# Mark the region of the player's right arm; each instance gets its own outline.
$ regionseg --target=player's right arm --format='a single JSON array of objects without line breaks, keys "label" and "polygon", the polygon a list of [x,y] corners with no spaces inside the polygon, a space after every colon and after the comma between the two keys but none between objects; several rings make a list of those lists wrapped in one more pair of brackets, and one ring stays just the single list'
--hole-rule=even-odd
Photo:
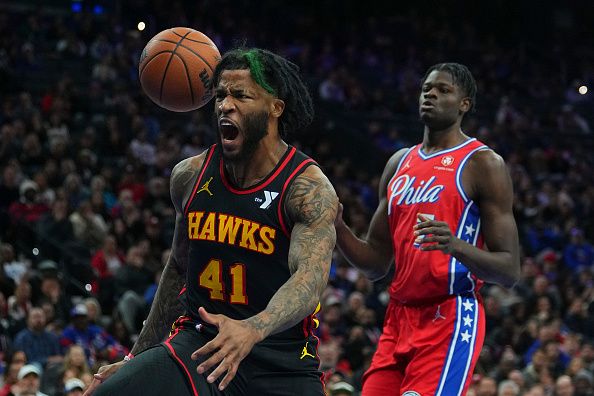
[{"label": "player's right arm", "polygon": [[387,187],[399,164],[408,149],[402,149],[395,153],[388,161],[384,169],[379,186],[379,204],[372,218],[368,232],[364,239],[358,238],[346,224],[342,217],[342,203],[339,210],[335,223],[337,235],[337,247],[349,263],[361,271],[369,278],[373,280],[381,278],[386,275],[393,260],[393,245],[389,228],[388,215]]},{"label": "player's right arm", "polygon": [[184,215],[184,205],[192,191],[196,175],[204,161],[203,154],[197,157],[185,159],[176,165],[172,172],[170,184],[170,192],[176,213],[175,228],[170,256],[164,268],[155,297],[145,324],[136,343],[133,347],[131,353],[135,355],[152,346],[162,341],[170,329],[172,324],[183,312],[183,308],[178,298],[179,293],[185,284],[188,262],[188,251],[189,241],[187,237],[187,220]]},{"label": "player's right arm", "polygon": [[[170,256],[164,268],[154,300],[147,318],[138,339],[131,350],[133,356],[160,342],[164,339],[172,324],[183,312],[183,308],[178,298],[179,293],[185,283],[188,261],[188,250],[187,225],[183,209],[185,204],[189,198],[194,185],[195,178],[205,160],[206,152],[198,156],[186,159],[177,164],[172,171],[170,183],[170,191],[176,214],[174,234]],[[118,370],[126,362],[122,361],[109,365],[100,368],[88,390],[85,392],[85,396],[89,396],[99,385]]]}]

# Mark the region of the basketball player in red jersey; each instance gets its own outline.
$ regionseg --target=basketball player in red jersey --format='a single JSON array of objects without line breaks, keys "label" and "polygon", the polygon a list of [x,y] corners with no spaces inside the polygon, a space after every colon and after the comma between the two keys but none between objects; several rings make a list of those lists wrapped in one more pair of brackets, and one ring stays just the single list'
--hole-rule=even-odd
[{"label": "basketball player in red jersey", "polygon": [[387,163],[380,184],[380,203],[372,219],[367,237],[358,239],[343,222],[341,209],[336,219],[337,245],[347,259],[373,280],[384,276],[394,260],[395,272],[390,287],[390,302],[387,308],[383,332],[371,365],[363,379],[363,396],[465,395],[484,340],[485,318],[479,290],[484,280],[510,287],[519,279],[519,250],[516,224],[512,212],[512,184],[502,158],[483,144],[463,133],[461,127],[462,118],[473,107],[477,86],[467,67],[454,63],[442,63],[430,68],[423,79],[419,102],[419,115],[425,126],[422,143],[394,154]]},{"label": "basketball player in red jersey", "polygon": [[171,178],[171,193],[177,216],[171,256],[165,268],[147,321],[126,362],[120,362],[101,368],[87,394],[96,390],[96,395],[226,395],[235,396],[268,395],[280,396],[301,395],[324,396],[317,352],[318,341],[312,331],[314,312],[327,281],[335,237],[334,221],[339,202],[330,182],[313,160],[283,141],[284,134],[301,130],[313,120],[313,108],[311,98],[294,64],[268,51],[257,49],[241,49],[226,53],[212,74],[216,96],[215,111],[218,122],[219,142],[200,155],[182,161],[174,168]]}]

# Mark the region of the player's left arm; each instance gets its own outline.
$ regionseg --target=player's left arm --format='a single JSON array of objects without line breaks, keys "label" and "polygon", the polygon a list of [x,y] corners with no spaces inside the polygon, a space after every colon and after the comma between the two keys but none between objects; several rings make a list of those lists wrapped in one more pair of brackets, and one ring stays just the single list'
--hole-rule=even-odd
[{"label": "player's left arm", "polygon": [[288,192],[285,208],[294,225],[292,230],[288,260],[291,277],[275,294],[264,311],[248,320],[260,333],[263,338],[290,328],[309,315],[313,313],[327,284],[333,251],[336,241],[336,234],[334,223],[338,207],[338,198],[330,182],[318,167],[310,165],[292,184]]},{"label": "player's left arm", "polygon": [[219,385],[219,390],[225,389],[236,373],[240,363],[256,344],[272,334],[278,333],[293,326],[314,312],[328,279],[332,253],[337,239],[334,224],[338,206],[338,199],[330,182],[318,167],[311,166],[293,181],[287,192],[285,210],[294,223],[291,235],[288,262],[291,276],[272,297],[265,309],[256,315],[243,320],[234,320],[224,315],[208,313],[203,307],[199,308],[199,314],[205,322],[215,325],[218,329],[217,336],[192,354],[192,358],[196,360],[201,356],[211,355],[197,367],[198,374],[202,374],[215,367],[206,380],[211,383],[224,376]]},{"label": "player's left arm", "polygon": [[463,182],[466,192],[477,204],[480,210],[482,232],[488,250],[480,249],[458,238],[451,232],[448,224],[437,220],[422,219],[421,223],[414,227],[416,235],[428,235],[422,241],[421,250],[441,250],[453,256],[462,263],[476,276],[485,281],[499,284],[506,287],[511,287],[519,280],[520,274],[518,233],[512,209],[513,197],[513,189],[511,180],[503,159],[491,150],[484,150],[476,153],[472,156],[468,163],[463,176]]}]

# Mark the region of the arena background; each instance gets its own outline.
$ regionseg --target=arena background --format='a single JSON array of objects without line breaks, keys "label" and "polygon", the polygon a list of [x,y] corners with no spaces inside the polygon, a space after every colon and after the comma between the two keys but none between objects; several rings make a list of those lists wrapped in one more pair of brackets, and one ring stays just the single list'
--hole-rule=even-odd
[{"label": "arena background", "polygon": [[[482,288],[487,314],[487,336],[469,395],[594,395],[594,247],[594,155],[594,6],[588,1],[413,2],[380,6],[366,1],[306,1],[291,5],[270,1],[0,1],[0,340],[4,395],[18,380],[17,372],[27,361],[42,365],[41,390],[49,394],[63,394],[66,380],[77,377],[87,383],[100,364],[121,359],[132,346],[153,296],[160,271],[167,256],[173,229],[173,212],[167,188],[172,167],[181,159],[198,153],[215,141],[210,104],[194,113],[178,114],[159,109],[140,90],[136,66],[143,47],[154,34],[171,26],[191,26],[212,38],[222,52],[242,43],[278,51],[300,66],[316,102],[316,119],[311,127],[288,140],[316,158],[330,177],[346,209],[344,215],[357,233],[364,233],[377,203],[377,183],[386,160],[395,150],[421,141],[422,126],[417,119],[417,99],[421,74],[435,62],[454,61],[468,65],[478,82],[477,109],[463,122],[465,132],[486,142],[506,159],[514,184],[514,201],[522,248],[522,279],[511,291],[490,285]],[[380,333],[390,276],[373,284],[349,267],[336,252],[329,284],[322,302],[319,353],[329,386],[344,380],[357,390]],[[64,360],[43,358],[48,351],[32,350],[24,357],[26,317],[34,306],[42,307],[45,325]],[[72,345],[70,325],[85,316],[96,326],[96,337],[83,347],[86,359]]]}]

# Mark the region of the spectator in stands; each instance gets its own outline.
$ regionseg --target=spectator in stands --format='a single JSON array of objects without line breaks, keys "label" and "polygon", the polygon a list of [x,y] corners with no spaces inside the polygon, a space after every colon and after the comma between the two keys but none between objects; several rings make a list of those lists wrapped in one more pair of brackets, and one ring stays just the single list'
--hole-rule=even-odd
[{"label": "spectator in stands", "polygon": [[128,165],[124,168],[124,172],[121,177],[120,181],[117,185],[117,190],[120,195],[122,192],[126,190],[130,191],[131,195],[123,197],[119,195],[118,199],[124,207],[124,217],[126,217],[125,209],[129,209],[129,202],[128,198],[131,198],[132,202],[137,205],[140,204],[144,200],[146,192],[146,187],[144,178],[141,170],[132,165]]},{"label": "spectator in stands", "polygon": [[20,151],[20,143],[23,136],[18,136],[17,131],[15,127],[13,122],[6,122],[0,126],[0,161],[5,164],[14,154]]},{"label": "spectator in stands", "polygon": [[149,270],[145,267],[145,260],[142,255],[141,250],[139,246],[133,246],[128,251],[126,258],[126,265],[122,266],[117,272],[115,278],[115,295],[118,301],[117,308],[120,313],[128,331],[132,334],[139,334],[139,325],[145,316],[147,307],[143,296],[147,289],[153,283],[153,276]]},{"label": "spectator in stands", "polygon": [[574,110],[573,106],[569,104],[564,104],[562,108],[561,114],[557,118],[557,125],[560,131],[565,133],[576,132],[580,132],[584,134],[588,134],[591,132],[590,127],[586,119],[585,119],[577,113]]},{"label": "spectator in stands", "polygon": [[46,320],[44,311],[41,308],[35,307],[29,310],[27,318],[27,328],[23,329],[15,336],[14,347],[25,352],[27,356],[29,363],[35,363],[45,367],[46,362],[58,362],[62,360],[62,352],[60,348],[59,340],[57,336],[45,330]]},{"label": "spectator in stands", "polygon": [[60,245],[65,244],[74,240],[74,231],[72,223],[68,220],[68,204],[65,199],[59,198],[52,203],[51,212],[44,214],[37,225],[40,236],[40,249],[45,256],[57,259],[61,256]]},{"label": "spectator in stands", "polygon": [[519,396],[520,394],[520,390],[517,384],[514,382],[510,380],[504,380],[499,384],[498,389],[497,396]]},{"label": "spectator in stands", "polygon": [[109,360],[109,356],[112,349],[119,347],[113,337],[102,328],[96,325],[89,324],[88,317],[88,310],[84,304],[78,304],[71,310],[71,324],[67,326],[64,330],[60,341],[63,348],[68,348],[75,344],[83,348],[89,365],[93,365],[98,360],[102,359]]},{"label": "spectator in stands", "polygon": [[16,326],[20,330],[24,327],[27,314],[33,306],[31,300],[31,287],[26,279],[22,279],[17,285],[15,290],[15,294],[9,297],[7,302],[8,306],[8,314],[12,320],[18,323]]},{"label": "spectator in stands", "polygon": [[23,276],[27,271],[27,266],[23,262],[16,259],[13,245],[9,243],[2,243],[0,246],[0,262],[2,266],[2,271],[4,276],[3,285],[3,290],[9,296],[13,294],[15,288],[15,284],[20,282]]},{"label": "spectator in stands", "polygon": [[533,385],[527,392],[524,396],[547,396],[547,391],[546,391],[544,386],[540,384],[536,384],[538,385]]},{"label": "spectator in stands", "polygon": [[48,395],[39,391],[40,387],[40,378],[42,374],[42,370],[35,364],[26,364],[19,370],[17,378],[18,378],[18,382],[12,387],[11,392],[16,396],[48,396]]},{"label": "spectator in stands", "polygon": [[320,85],[319,90],[319,95],[321,99],[329,102],[342,103],[346,102],[346,94],[343,86],[340,80],[340,75],[338,71],[333,70],[328,73],[328,76],[324,79]]},{"label": "spectator in stands", "polygon": [[61,171],[63,178],[64,176],[62,187],[70,208],[76,209],[80,206],[82,202],[87,200],[90,196],[90,192],[88,188],[82,184],[81,176],[76,173],[76,164],[70,159],[62,161]]},{"label": "spectator in stands", "polygon": [[323,373],[325,378],[329,378],[334,373],[341,370],[340,358],[342,353],[342,349],[339,342],[334,340],[330,340],[321,343],[318,348],[318,353],[320,361],[320,366],[319,370]]},{"label": "spectator in stands", "polygon": [[549,364],[544,348],[538,348],[533,352],[531,359],[526,367],[523,371],[523,374],[526,381],[526,386],[530,387],[538,383],[544,371],[548,372],[548,368]]},{"label": "spectator in stands", "polygon": [[354,395],[354,387],[350,384],[347,382],[341,381],[335,383],[328,387],[330,392],[329,395],[334,396],[350,396]]},{"label": "spectator in stands", "polygon": [[93,290],[99,297],[101,303],[109,303],[115,291],[115,287],[114,276],[125,263],[125,258],[117,245],[117,241],[114,235],[110,234],[104,239],[102,248],[96,251],[91,260],[91,264],[95,272],[97,278],[93,286]]},{"label": "spectator in stands", "polygon": [[77,378],[71,378],[65,382],[64,389],[64,396],[82,396],[85,389],[86,389],[86,384],[85,386],[84,382]]},{"label": "spectator in stands", "polygon": [[575,272],[582,269],[588,269],[594,265],[594,247],[586,241],[582,230],[577,228],[573,228],[570,233],[571,237],[569,244],[567,244],[564,250],[563,255],[565,266]]},{"label": "spectator in stands", "polygon": [[476,389],[476,396],[497,396],[497,384],[495,380],[489,377],[484,377],[480,379],[480,380]]},{"label": "spectator in stands", "polygon": [[68,295],[66,295],[65,290],[60,279],[57,271],[58,269],[56,263],[45,261],[45,270],[40,270],[40,290],[41,292],[35,304],[41,307],[46,301],[52,305],[54,313],[54,320],[59,320],[64,325],[70,318],[70,312],[72,304]]},{"label": "spectator in stands", "polygon": [[96,298],[92,297],[87,297],[83,302],[87,309],[87,316],[90,324],[97,325],[103,327],[109,323],[103,315],[101,306],[99,302]]},{"label": "spectator in stands", "polygon": [[521,371],[517,369],[513,369],[508,375],[508,379],[514,382],[518,387],[520,394],[523,394],[525,391],[525,380],[523,375]]},{"label": "spectator in stands", "polygon": [[107,187],[107,183],[105,179],[102,175],[95,175],[92,179],[90,184],[91,194],[102,194],[103,202],[107,211],[111,211],[117,200],[115,196]]},{"label": "spectator in stands", "polygon": [[555,383],[555,396],[574,396],[574,392],[575,390],[572,381],[571,377],[567,375],[563,375],[558,377]]},{"label": "spectator in stands", "polygon": [[12,355],[8,357],[6,367],[3,376],[4,383],[2,388],[0,390],[0,396],[7,396],[11,394],[11,390],[14,385],[18,382],[18,374],[20,370],[26,363],[26,358],[25,354],[21,351],[15,351]]},{"label": "spectator in stands", "polygon": [[594,395],[594,375],[589,371],[584,369],[577,373],[574,379],[575,396],[590,396]]},{"label": "spectator in stands", "polygon": [[25,180],[20,184],[19,189],[20,199],[12,203],[9,208],[9,214],[13,222],[16,223],[21,222],[34,223],[38,221],[44,213],[46,213],[49,209],[44,203],[40,203],[38,199],[38,188],[36,183],[30,180]]},{"label": "spectator in stands", "polygon": [[45,154],[43,151],[41,143],[37,134],[33,133],[28,133],[25,137],[23,141],[22,150],[19,160],[20,164],[27,170],[31,173],[36,171],[40,169],[45,161]]},{"label": "spectator in stands", "polygon": [[155,164],[156,158],[156,153],[155,146],[147,140],[147,130],[143,127],[137,133],[135,138],[131,141],[130,145],[130,149],[133,156],[135,158],[142,163],[149,166]]},{"label": "spectator in stands", "polygon": [[89,249],[93,250],[101,246],[107,234],[108,228],[103,218],[93,211],[90,201],[86,200],[81,202],[79,208],[70,215],[69,219],[73,226],[74,233],[75,237]]},{"label": "spectator in stands", "polygon": [[[2,169],[2,178],[0,182],[0,213],[7,213],[10,204],[18,200],[20,196],[19,191],[19,185],[18,181],[19,177],[18,172],[18,167],[13,163],[9,163]],[[5,230],[1,231],[5,233]],[[3,223],[1,224],[8,225]]]},{"label": "spectator in stands", "polygon": [[68,349],[64,358],[63,371],[62,378],[63,382],[67,382],[69,380],[73,378],[81,378],[85,374],[92,373],[87,362],[84,349],[78,345],[71,345]]}]

